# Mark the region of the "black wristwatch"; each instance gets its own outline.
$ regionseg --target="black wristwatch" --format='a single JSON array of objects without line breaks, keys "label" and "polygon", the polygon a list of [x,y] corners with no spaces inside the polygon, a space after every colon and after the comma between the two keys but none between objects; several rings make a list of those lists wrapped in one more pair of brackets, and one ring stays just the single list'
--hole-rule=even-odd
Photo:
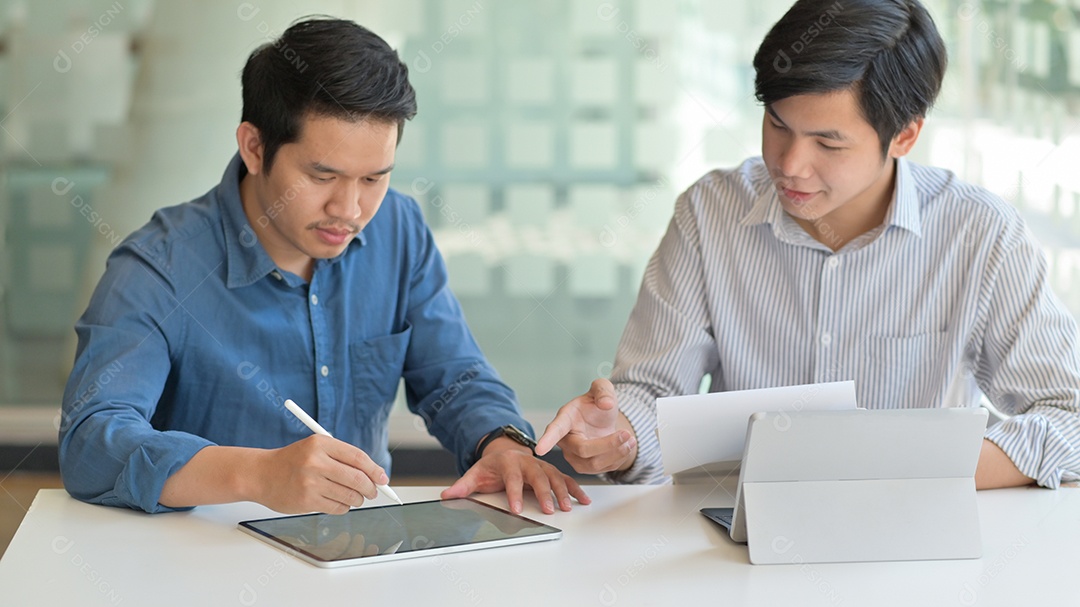
[{"label": "black wristwatch", "polygon": [[500,437],[504,436],[511,439],[520,444],[529,448],[535,457],[535,449],[537,441],[518,428],[512,425],[506,425],[491,431],[481,442],[477,448],[476,453],[476,460],[480,459],[485,449],[491,442]]}]

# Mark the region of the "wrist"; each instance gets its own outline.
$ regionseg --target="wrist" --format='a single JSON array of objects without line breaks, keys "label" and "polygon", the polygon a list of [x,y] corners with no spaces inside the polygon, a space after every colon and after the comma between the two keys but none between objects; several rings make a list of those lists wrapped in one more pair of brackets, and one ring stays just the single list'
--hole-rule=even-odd
[{"label": "wrist", "polygon": [[492,444],[501,439],[505,439],[520,446],[524,447],[531,455],[535,455],[535,449],[537,444],[535,439],[525,432],[513,425],[508,424],[494,430],[481,439],[475,452],[475,456],[477,460],[481,459],[488,451],[488,447]]},{"label": "wrist", "polygon": [[234,491],[240,501],[248,501],[262,503],[262,488],[268,486],[265,480],[269,471],[273,471],[272,461],[273,450],[265,449],[247,449],[245,455],[243,464],[233,468],[231,483]]},{"label": "wrist", "polygon": [[488,455],[510,450],[519,451],[532,457],[533,453],[531,449],[505,436],[501,436],[494,439],[484,447],[484,451],[480,454],[480,458]]}]

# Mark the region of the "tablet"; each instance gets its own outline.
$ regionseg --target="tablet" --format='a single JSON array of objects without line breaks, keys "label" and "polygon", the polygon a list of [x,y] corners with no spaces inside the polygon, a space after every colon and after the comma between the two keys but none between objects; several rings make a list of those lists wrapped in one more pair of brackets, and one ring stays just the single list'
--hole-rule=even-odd
[{"label": "tablet", "polygon": [[238,523],[241,530],[277,548],[318,567],[332,568],[559,539],[561,530],[471,499],[463,498],[354,509],[342,515],[308,514],[244,521]]}]

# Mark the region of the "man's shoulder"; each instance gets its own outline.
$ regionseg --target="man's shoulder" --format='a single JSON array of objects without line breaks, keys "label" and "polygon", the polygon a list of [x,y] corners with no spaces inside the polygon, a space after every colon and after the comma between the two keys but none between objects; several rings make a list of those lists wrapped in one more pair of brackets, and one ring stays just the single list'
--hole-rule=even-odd
[{"label": "man's shoulder", "polygon": [[768,171],[761,157],[753,157],[732,168],[719,168],[710,171],[689,187],[682,197],[687,204],[710,215],[729,215],[740,219],[763,194],[767,193],[772,184]]},{"label": "man's shoulder", "polygon": [[206,195],[192,201],[173,206],[158,209],[147,223],[127,237],[116,249],[114,257],[131,254],[148,263],[167,276],[173,276],[175,268],[189,266],[200,259],[203,264],[209,261],[208,257],[224,257],[224,245],[221,227],[221,214],[213,195]]},{"label": "man's shoulder", "polygon": [[977,219],[990,230],[997,231],[1012,226],[1020,227],[1023,222],[1018,210],[1004,197],[978,185],[966,181],[948,169],[909,162],[908,165],[919,196],[921,210],[924,214],[929,213],[942,221],[947,221],[951,218],[960,219]]}]

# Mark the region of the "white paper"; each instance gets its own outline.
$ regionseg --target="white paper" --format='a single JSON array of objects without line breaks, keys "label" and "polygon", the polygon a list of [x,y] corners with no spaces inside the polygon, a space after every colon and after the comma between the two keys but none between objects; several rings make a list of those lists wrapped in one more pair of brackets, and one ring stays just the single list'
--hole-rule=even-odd
[{"label": "white paper", "polygon": [[853,380],[741,391],[733,391],[662,398],[657,398],[658,433],[665,473],[669,475],[713,463],[740,460],[743,454],[749,416],[759,411],[850,410],[857,406]]}]

